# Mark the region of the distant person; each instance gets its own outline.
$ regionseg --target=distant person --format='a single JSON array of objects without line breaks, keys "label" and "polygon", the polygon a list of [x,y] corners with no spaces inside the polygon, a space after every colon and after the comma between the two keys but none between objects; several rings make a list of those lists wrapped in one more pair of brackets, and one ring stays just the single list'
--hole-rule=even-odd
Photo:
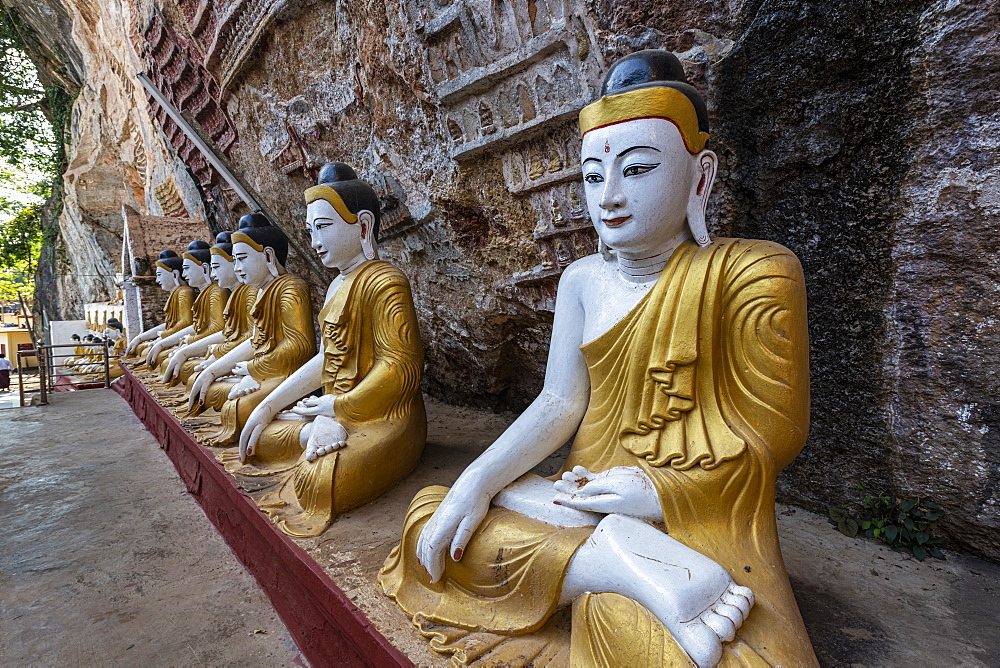
[{"label": "distant person", "polygon": [[14,367],[11,362],[7,359],[5,353],[0,353],[0,392],[10,392],[10,374]]}]

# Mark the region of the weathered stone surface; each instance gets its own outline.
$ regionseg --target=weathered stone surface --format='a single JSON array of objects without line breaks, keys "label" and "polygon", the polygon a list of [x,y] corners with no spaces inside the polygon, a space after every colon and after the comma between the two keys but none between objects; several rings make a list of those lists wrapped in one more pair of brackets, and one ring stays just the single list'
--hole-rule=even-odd
[{"label": "weathered stone surface", "polygon": [[[595,96],[600,77],[613,59],[638,48],[665,47],[678,52],[692,81],[708,98],[721,173],[711,208],[717,233],[774,239],[799,254],[809,282],[814,424],[806,450],[780,480],[783,498],[821,511],[830,504],[857,508],[866,489],[932,497],[951,513],[944,526],[957,545],[1000,559],[997,500],[1000,471],[1000,410],[996,407],[997,329],[997,160],[1000,72],[995,47],[1000,9],[972,0],[882,0],[855,4],[799,0],[725,0],[654,3],[636,0],[306,2],[162,0],[155,10],[150,0],[45,0],[29,16],[41,38],[45,63],[61,62],[80,84],[61,226],[69,260],[96,278],[60,279],[42,295],[64,314],[110,290],[120,247],[120,202],[125,201],[142,214],[204,217],[213,229],[230,228],[247,209],[199,159],[122,73],[146,69],[205,130],[296,241],[289,268],[312,281],[317,306],[329,277],[308,251],[301,195],[325,160],[350,162],[383,193],[383,254],[411,275],[427,357],[426,389],[439,399],[517,409],[538,393],[543,375],[554,287],[563,264],[594,249],[577,188],[575,110]],[[70,21],[69,41],[55,31]]]}]

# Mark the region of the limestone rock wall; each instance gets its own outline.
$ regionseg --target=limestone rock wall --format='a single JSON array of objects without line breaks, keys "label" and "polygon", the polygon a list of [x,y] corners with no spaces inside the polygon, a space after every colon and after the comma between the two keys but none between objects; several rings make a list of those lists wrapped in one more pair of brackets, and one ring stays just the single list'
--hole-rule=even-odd
[{"label": "limestone rock wall", "polygon": [[80,81],[62,225],[80,265],[97,278],[58,285],[65,309],[108,288],[116,254],[114,212],[123,199],[143,214],[166,215],[165,199],[217,229],[230,228],[246,208],[154,105],[127,83],[128,73],[142,69],[204,130],[296,241],[291,268],[314,283],[317,305],[328,277],[308,251],[301,194],[325,160],[346,160],[379,188],[383,203],[382,254],[406,270],[413,282],[427,359],[426,390],[447,400],[519,409],[541,388],[555,285],[562,266],[596,249],[581,200],[575,115],[595,95],[602,75],[614,58],[639,48],[662,47],[676,51],[709,102],[721,171],[710,212],[717,233],[772,239],[788,246],[801,257],[809,283],[814,424],[807,448],[780,480],[784,498],[821,510],[830,504],[857,508],[866,489],[935,498],[951,513],[945,528],[958,546],[1000,558],[997,507],[1000,450],[996,384],[998,353],[997,169],[999,68],[995,46],[1000,18],[996,4],[969,0],[881,0],[853,3],[799,0],[516,0],[286,0],[47,0],[41,4],[73,26],[71,41],[39,21],[38,33]]}]

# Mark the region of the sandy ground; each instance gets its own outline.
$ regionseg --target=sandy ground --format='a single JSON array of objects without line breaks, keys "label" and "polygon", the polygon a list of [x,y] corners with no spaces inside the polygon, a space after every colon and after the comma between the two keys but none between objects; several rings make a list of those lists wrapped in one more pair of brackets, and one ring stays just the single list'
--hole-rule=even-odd
[{"label": "sandy ground", "polygon": [[[244,663],[276,665],[302,661],[263,596],[240,568],[191,499],[166,458],[120,398],[107,390],[57,395],[52,406],[0,411],[0,514],[8,529],[0,537],[0,663]],[[820,516],[790,507],[777,508],[784,556],[811,638],[824,666],[889,666],[997,665],[1000,654],[1000,565],[949,552],[947,561],[919,562],[869,541],[842,536]],[[299,541],[380,629],[418,665],[444,665],[375,584],[376,573],[398,537],[406,507],[416,491],[429,484],[450,484],[514,417],[428,402],[429,438],[422,462],[410,477],[376,502],[341,516],[321,538]],[[537,472],[547,474],[559,468],[561,453],[541,464]],[[100,446],[110,432],[118,436],[114,447]],[[66,453],[86,449],[88,458],[74,458]]]},{"label": "sandy ground", "polygon": [[53,394],[50,406],[0,410],[0,610],[0,665],[303,665],[303,659],[264,594],[232,554],[179,480],[171,463],[118,395],[109,389]]}]

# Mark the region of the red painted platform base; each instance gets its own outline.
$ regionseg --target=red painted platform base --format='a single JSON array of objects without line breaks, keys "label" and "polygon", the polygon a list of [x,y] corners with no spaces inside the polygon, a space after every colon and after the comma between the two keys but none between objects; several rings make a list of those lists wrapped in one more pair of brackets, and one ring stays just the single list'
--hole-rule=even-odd
[{"label": "red painted platform base", "polygon": [[277,529],[246,495],[237,488],[234,480],[211,455],[186,432],[174,416],[156,402],[139,380],[127,370],[112,386],[130,405],[137,416],[158,441],[207,516],[236,555],[265,591],[305,657],[315,666],[412,666],[411,662],[385,639],[337,586],[328,575],[305,551]]}]

